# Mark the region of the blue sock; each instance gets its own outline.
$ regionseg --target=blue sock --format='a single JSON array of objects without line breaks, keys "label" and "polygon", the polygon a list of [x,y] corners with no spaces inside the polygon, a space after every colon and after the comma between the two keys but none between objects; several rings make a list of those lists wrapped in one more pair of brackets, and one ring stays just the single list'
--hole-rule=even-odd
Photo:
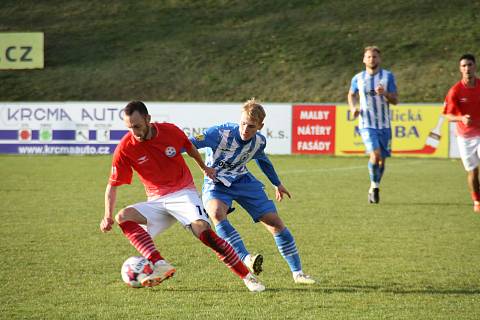
[{"label": "blue sock", "polygon": [[289,266],[292,272],[300,271],[302,270],[301,263],[298,251],[296,247],[295,241],[288,228],[286,228],[280,232],[274,235],[274,239],[281,255],[285,259]]},{"label": "blue sock", "polygon": [[216,232],[217,234],[231,245],[242,261],[249,253],[246,248],[239,234],[236,230],[229,222],[227,219],[225,219],[215,226]]},{"label": "blue sock", "polygon": [[381,178],[380,166],[378,164],[374,164],[369,161],[368,164],[368,168],[369,172],[370,180],[375,183],[379,183]]},{"label": "blue sock", "polygon": [[383,166],[379,166],[379,182],[380,182],[383,176],[383,174],[385,170],[385,164],[381,165]]}]

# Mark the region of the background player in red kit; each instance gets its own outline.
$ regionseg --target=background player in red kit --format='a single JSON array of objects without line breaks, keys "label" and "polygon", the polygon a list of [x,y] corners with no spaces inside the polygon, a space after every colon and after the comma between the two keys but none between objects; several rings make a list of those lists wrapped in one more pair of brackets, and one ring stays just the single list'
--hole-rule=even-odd
[{"label": "background player in red kit", "polygon": [[444,112],[449,120],[456,122],[456,132],[459,151],[465,170],[468,172],[467,177],[468,184],[474,204],[474,212],[480,212],[480,191],[479,176],[480,154],[480,79],[476,77],[476,64],[475,57],[470,54],[464,54],[459,61],[459,68],[463,78],[451,88],[446,96]]},{"label": "background player in red kit", "polygon": [[183,150],[195,160],[206,176],[214,178],[215,170],[206,166],[197,150],[182,131],[173,124],[165,123],[150,123],[151,118],[144,103],[139,101],[132,101],[124,109],[124,121],[129,131],[122,139],[115,150],[112,163],[112,170],[105,194],[105,212],[99,228],[104,232],[111,230],[114,223],[113,214],[118,186],[131,183],[133,170],[137,172],[145,188],[148,200],[121,209],[115,217],[124,234],[141,254],[155,265],[153,272],[141,282],[143,286],[155,286],[174,275],[176,271],[161,255],[154,245],[153,238],[178,221],[191,230],[193,234],[214,251],[220,259],[235,273],[242,278],[250,291],[259,292],[266,288],[251,274],[230,245],[213,232],[194,184],[191,173],[181,154]]}]

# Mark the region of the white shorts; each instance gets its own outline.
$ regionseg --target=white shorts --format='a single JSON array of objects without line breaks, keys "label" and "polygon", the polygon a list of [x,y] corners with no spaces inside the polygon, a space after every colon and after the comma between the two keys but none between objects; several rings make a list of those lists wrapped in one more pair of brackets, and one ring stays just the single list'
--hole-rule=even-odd
[{"label": "white shorts", "polygon": [[471,171],[479,166],[480,162],[480,137],[476,137],[466,138],[457,136],[457,142],[460,154],[464,167],[466,171]]},{"label": "white shorts", "polygon": [[197,220],[203,220],[211,225],[210,221],[205,211],[201,200],[196,190],[190,189],[185,189],[151,200],[129,206],[140,212],[147,220],[146,230],[150,235],[153,238],[165,230],[178,221],[185,227],[189,226],[193,222]]}]

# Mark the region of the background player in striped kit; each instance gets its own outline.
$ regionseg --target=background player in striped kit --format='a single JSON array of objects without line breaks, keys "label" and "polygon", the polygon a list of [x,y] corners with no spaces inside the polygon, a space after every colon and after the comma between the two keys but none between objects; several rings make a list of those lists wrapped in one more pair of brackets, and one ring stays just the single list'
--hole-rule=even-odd
[{"label": "background player in striped kit", "polygon": [[215,174],[214,169],[207,167],[198,151],[192,144],[182,130],[170,123],[150,123],[151,118],[145,105],[140,101],[132,101],[124,109],[124,122],[129,131],[122,139],[115,150],[112,163],[112,170],[105,194],[105,213],[100,225],[101,232],[109,232],[114,224],[113,215],[118,186],[131,183],[134,169],[137,172],[148,196],[148,200],[121,209],[115,218],[124,234],[138,251],[154,265],[154,272],[141,281],[143,286],[155,286],[174,275],[177,270],[161,256],[152,239],[178,221],[189,230],[204,244],[212,249],[221,261],[243,280],[250,291],[257,292],[263,291],[265,287],[252,275],[233,249],[228,243],[213,232],[194,184],[192,175],[181,154],[182,149],[193,158],[204,174],[213,178]]},{"label": "background player in striped kit", "polygon": [[[379,189],[379,185],[385,169],[385,159],[391,155],[391,132],[389,104],[398,104],[398,97],[396,83],[394,75],[390,71],[380,68],[381,60],[379,47],[374,46],[369,46],[364,49],[364,55],[363,62],[365,65],[365,70],[357,74],[353,77],[348,95],[348,102],[350,107],[350,111],[354,117],[359,116],[359,130],[369,156],[368,168],[371,184],[368,194],[368,200],[371,204],[380,202]],[[356,107],[358,102],[359,108]]]},{"label": "background player in striped kit", "polygon": [[244,103],[239,124],[228,123],[208,128],[203,134],[189,138],[197,148],[207,148],[206,164],[216,170],[215,180],[205,176],[203,188],[203,202],[211,219],[214,223],[217,233],[231,244],[248,267],[256,274],[261,273],[263,259],[262,255],[251,255],[246,248],[238,232],[227,219],[227,211],[234,200],[242,206],[250,215],[254,222],[261,222],[273,236],[279,251],[289,265],[296,283],[309,284],[314,284],[315,280],[303,273],[300,259],[294,238],[279,216],[273,202],[267,196],[264,190],[264,185],[249,172],[246,165],[250,160],[255,159],[260,168],[274,186],[277,200],[281,201],[285,194],[290,198],[290,194],[280,181],[271,162],[264,152],[266,145],[266,139],[259,131],[263,126],[263,121],[266,115],[262,106],[253,99]]}]

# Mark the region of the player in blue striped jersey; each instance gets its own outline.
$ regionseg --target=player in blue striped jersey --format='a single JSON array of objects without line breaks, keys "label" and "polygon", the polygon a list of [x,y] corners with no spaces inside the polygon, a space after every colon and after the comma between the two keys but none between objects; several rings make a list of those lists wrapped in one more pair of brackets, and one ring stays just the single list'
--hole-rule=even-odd
[{"label": "player in blue striped jersey", "polygon": [[246,166],[249,161],[254,159],[264,173],[275,187],[276,201],[281,201],[286,194],[290,199],[290,193],[282,184],[271,162],[265,153],[266,139],[259,131],[263,126],[263,121],[266,115],[262,106],[252,98],[244,104],[239,125],[231,123],[210,127],[201,134],[190,138],[192,142],[198,149],[206,148],[206,165],[216,170],[216,180],[205,177],[202,193],[203,202],[208,213],[215,226],[217,233],[231,245],[249,268],[258,275],[262,270],[263,256],[256,254],[250,254],[246,248],[240,235],[227,219],[227,212],[234,200],[244,208],[255,222],[261,222],[273,236],[279,251],[289,265],[296,283],[313,284],[315,280],[303,272],[299,255],[294,238],[279,216],[274,203],[267,196],[264,190],[264,185],[249,172]]},{"label": "player in blue striped jersey", "polygon": [[393,74],[389,71],[385,70],[380,67],[381,62],[380,51],[378,47],[374,46],[369,46],[364,49],[364,55],[363,62],[366,66],[365,70],[357,74],[353,77],[348,95],[348,100],[350,111],[354,117],[359,116],[359,130],[369,156],[368,168],[371,184],[368,194],[368,201],[371,203],[378,203],[380,199],[379,194],[379,185],[385,169],[385,159],[391,155],[391,132],[389,104],[398,104],[398,96],[395,78]]}]

